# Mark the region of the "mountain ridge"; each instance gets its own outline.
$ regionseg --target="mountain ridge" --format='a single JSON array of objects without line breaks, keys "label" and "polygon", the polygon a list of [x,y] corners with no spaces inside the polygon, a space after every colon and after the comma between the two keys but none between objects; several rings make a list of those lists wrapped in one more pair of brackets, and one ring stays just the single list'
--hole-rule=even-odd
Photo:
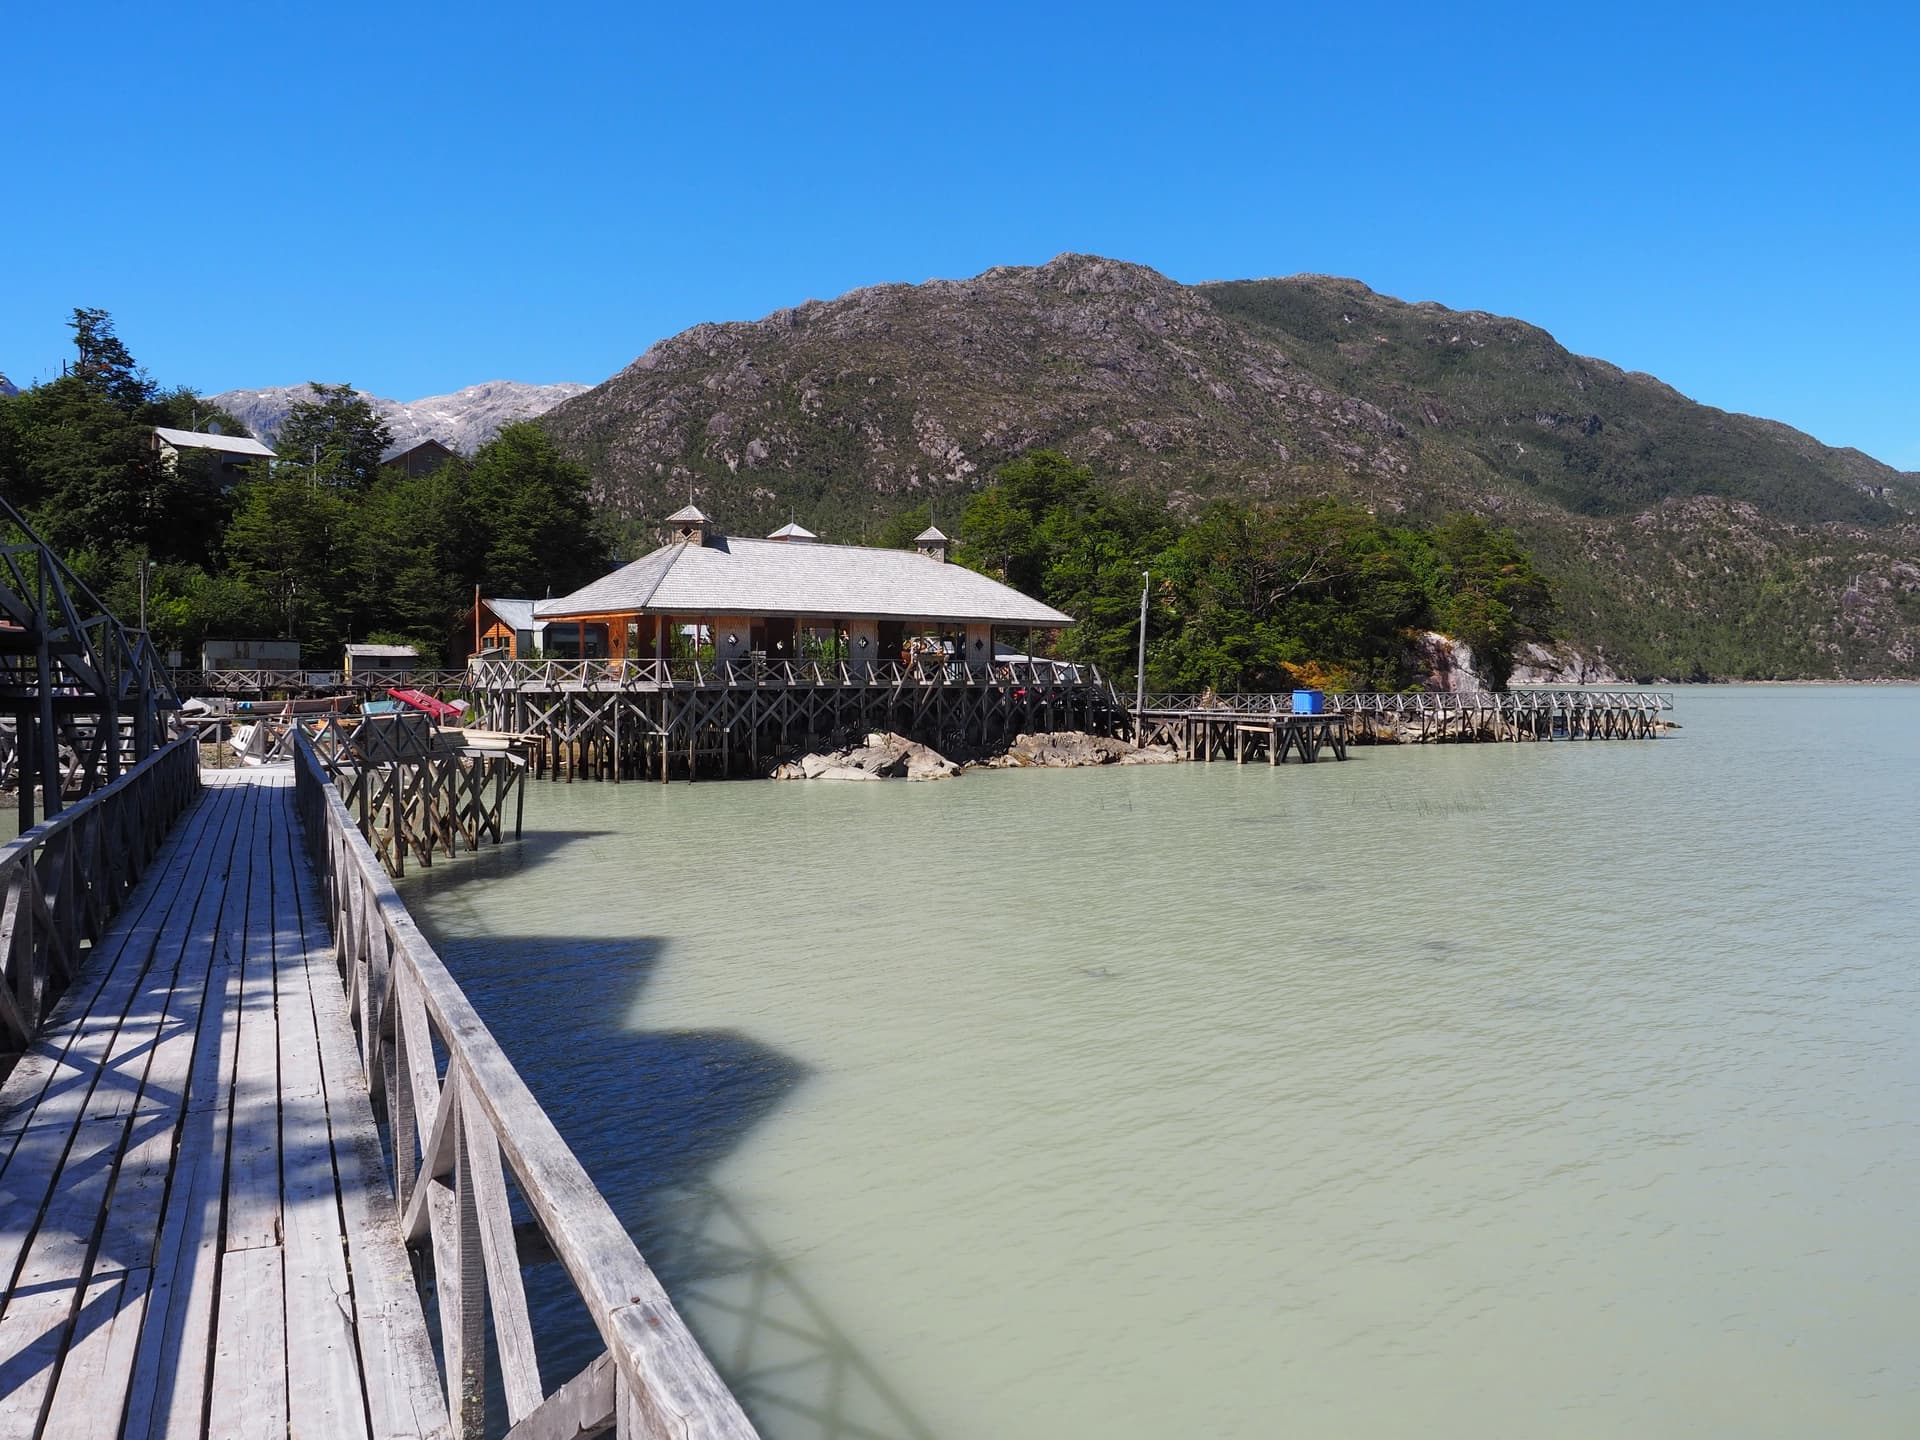
[{"label": "mountain ridge", "polygon": [[[557,404],[590,388],[574,382],[546,384],[496,380],[478,383],[450,393],[403,402],[356,391],[390,427],[394,442],[388,453],[395,454],[430,438],[468,455],[511,421],[536,418]],[[258,437],[270,441],[293,403],[312,396],[310,384],[230,390],[207,398],[236,417]]]}]

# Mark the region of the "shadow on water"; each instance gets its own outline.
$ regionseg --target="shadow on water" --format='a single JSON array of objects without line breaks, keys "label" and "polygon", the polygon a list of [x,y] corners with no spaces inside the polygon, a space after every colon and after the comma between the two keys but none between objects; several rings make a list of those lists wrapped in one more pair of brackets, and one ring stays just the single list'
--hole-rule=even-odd
[{"label": "shadow on water", "polygon": [[[739,1208],[711,1179],[718,1166],[808,1073],[801,1063],[733,1030],[661,1031],[629,1028],[628,1018],[667,948],[662,939],[491,935],[484,938],[440,938],[438,950],[663,1283],[726,1379],[770,1440],[802,1436],[836,1440],[931,1440],[931,1436],[784,1260],[753,1231]],[[602,1345],[560,1266],[542,1259],[536,1225],[516,1198],[531,1318],[540,1343],[542,1380],[550,1392],[599,1355]]]},{"label": "shadow on water", "polygon": [[618,832],[594,829],[531,829],[518,839],[510,837],[502,844],[438,857],[431,866],[409,866],[405,889],[409,895],[430,895],[450,887],[481,880],[498,880],[540,867],[571,846],[617,837]]}]

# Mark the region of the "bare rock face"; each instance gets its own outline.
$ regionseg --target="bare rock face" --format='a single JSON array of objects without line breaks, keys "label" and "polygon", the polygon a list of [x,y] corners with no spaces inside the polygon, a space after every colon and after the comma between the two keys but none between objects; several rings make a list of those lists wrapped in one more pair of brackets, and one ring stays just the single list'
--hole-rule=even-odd
[{"label": "bare rock face", "polygon": [[1425,670],[1424,689],[1436,693],[1468,694],[1483,691],[1486,687],[1475,666],[1475,659],[1471,646],[1438,632],[1425,632],[1415,637],[1415,647]]},{"label": "bare rock face", "polygon": [[989,768],[1080,768],[1113,764],[1139,764],[1166,763],[1179,759],[1175,752],[1165,747],[1137,747],[1121,739],[1092,735],[1085,732],[1070,731],[1019,735],[1004,753],[985,762]]},{"label": "bare rock face", "polygon": [[1550,646],[1531,642],[1520,649],[1509,682],[1516,686],[1551,685],[1608,685],[1621,683],[1621,677],[1608,662],[1604,654],[1589,654],[1577,647],[1565,644]]}]

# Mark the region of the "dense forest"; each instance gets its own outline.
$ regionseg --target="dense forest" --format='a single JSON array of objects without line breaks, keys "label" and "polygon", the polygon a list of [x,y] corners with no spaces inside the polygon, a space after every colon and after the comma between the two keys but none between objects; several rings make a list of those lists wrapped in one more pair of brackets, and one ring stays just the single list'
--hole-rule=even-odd
[{"label": "dense forest", "polygon": [[[135,618],[142,566],[147,567],[147,623],[160,647],[191,654],[204,636],[294,638],[312,663],[329,663],[349,638],[412,642],[429,661],[455,658],[474,592],[522,597],[564,593],[650,547],[652,537],[612,530],[592,513],[589,472],[563,457],[539,423],[510,424],[475,452],[417,476],[381,462],[392,437],[350,385],[319,386],[281,425],[274,464],[231,486],[202,453],[165,458],[151,445],[153,426],[244,434],[243,427],[187,389],[161,390],[138,367],[103,311],[77,310],[73,322],[78,358],[61,377],[0,401],[0,487],[119,615]],[[1148,683],[1164,689],[1407,688],[1422,678],[1416,634],[1435,628],[1471,646],[1483,679],[1504,686],[1519,646],[1549,637],[1553,592],[1511,535],[1467,514],[1424,525],[1387,525],[1359,506],[1326,497],[1269,504],[1219,500],[1186,517],[1154,497],[1128,493],[1052,451],[1035,451],[1004,465],[964,502],[956,559],[1074,614],[1079,622],[1056,639],[1057,653],[1132,678],[1142,583],[1148,589]],[[871,538],[902,546],[931,518],[924,506],[897,510]]]},{"label": "dense forest", "polygon": [[61,377],[0,400],[0,489],[118,615],[131,624],[139,612],[141,568],[147,566],[147,625],[160,648],[191,656],[205,636],[297,639],[312,664],[336,664],[344,640],[385,639],[415,644],[429,661],[450,658],[477,585],[487,594],[530,596],[563,593],[606,570],[610,551],[588,503],[586,471],[559,456],[546,432],[532,424],[509,425],[474,453],[416,477],[380,462],[392,440],[385,425],[348,385],[317,386],[314,400],[295,406],[275,438],[280,460],[230,485],[205,452],[181,451],[176,461],[154,450],[153,426],[246,435],[242,425],[188,389],[161,390],[140,370],[105,312],[75,311],[76,359]]}]

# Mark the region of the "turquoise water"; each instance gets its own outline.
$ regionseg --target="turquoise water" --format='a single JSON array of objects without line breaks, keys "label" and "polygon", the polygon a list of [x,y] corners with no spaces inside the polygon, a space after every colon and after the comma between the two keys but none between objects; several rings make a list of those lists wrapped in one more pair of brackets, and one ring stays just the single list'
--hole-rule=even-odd
[{"label": "turquoise water", "polygon": [[[1908,1435],[1920,1433],[1920,1244],[1909,1214],[1920,1185],[1920,690],[1771,688],[1680,691],[1681,732],[1659,741],[1356,750],[1350,764],[981,773],[928,785],[535,785],[523,844],[408,878],[403,893],[622,1216],[770,1440],[798,1437]],[[553,1296],[536,1297],[552,1383],[592,1356],[576,1315]]]}]

